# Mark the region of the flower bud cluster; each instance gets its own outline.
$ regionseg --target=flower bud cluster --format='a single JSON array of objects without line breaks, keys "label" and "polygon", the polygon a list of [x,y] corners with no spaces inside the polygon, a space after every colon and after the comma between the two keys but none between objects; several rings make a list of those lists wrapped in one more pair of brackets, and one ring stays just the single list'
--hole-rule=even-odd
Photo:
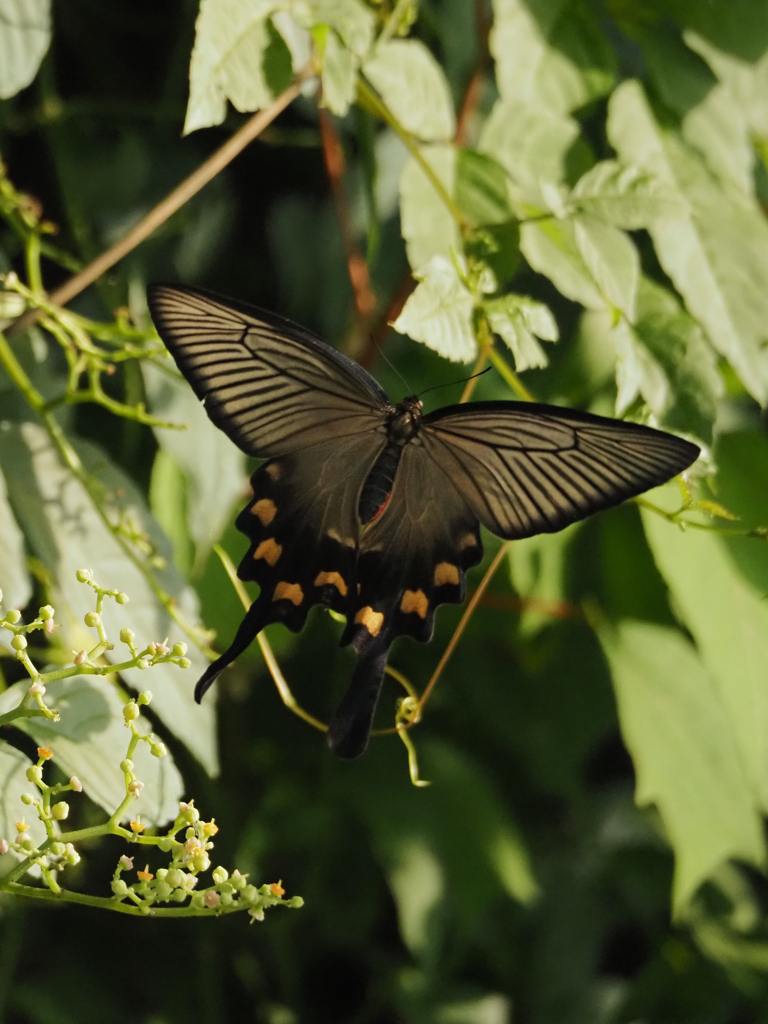
[{"label": "flower bud cluster", "polygon": [[[203,821],[193,801],[180,803],[177,817],[167,835],[136,840],[158,846],[162,851],[171,853],[170,865],[151,871],[148,865],[136,871],[137,882],[130,883],[122,876],[124,872],[133,870],[134,858],[120,857],[111,884],[114,900],[130,900],[148,914],[157,903],[187,903],[189,910],[194,913],[224,913],[245,909],[253,920],[263,921],[265,909],[276,904],[296,908],[304,905],[301,897],[284,898],[285,892],[280,882],[257,887],[248,883],[247,877],[236,870],[231,874],[221,865],[212,869],[213,885],[199,889],[199,874],[211,868],[210,852],[214,845],[211,838],[219,832],[215,820]],[[137,836],[143,831],[143,823],[131,821],[131,827]]]}]

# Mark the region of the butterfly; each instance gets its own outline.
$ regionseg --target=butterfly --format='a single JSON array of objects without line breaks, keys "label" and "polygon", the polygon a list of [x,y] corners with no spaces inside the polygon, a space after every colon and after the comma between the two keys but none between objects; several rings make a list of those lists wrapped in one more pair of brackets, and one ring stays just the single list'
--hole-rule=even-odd
[{"label": "butterfly", "polygon": [[351,682],[329,725],[328,743],[340,758],[356,758],[366,747],[392,641],[402,634],[426,643],[431,637],[436,606],[464,601],[466,572],[483,558],[480,525],[507,540],[554,532],[664,482],[691,465],[700,450],[688,441],[645,426],[543,404],[499,400],[447,406],[426,414],[415,395],[394,406],[374,378],[353,361],[309,331],[276,314],[190,287],[155,283],[147,289],[150,311],[161,338],[213,421],[245,454],[266,460],[251,477],[253,496],[235,522],[251,543],[237,571],[241,579],[258,583],[261,592],[246,614],[229,649],[208,667],[195,688],[198,703],[220,672],[244,651],[265,626],[278,621],[298,633],[311,607],[319,603],[346,616],[341,645],[351,644],[358,656]]}]

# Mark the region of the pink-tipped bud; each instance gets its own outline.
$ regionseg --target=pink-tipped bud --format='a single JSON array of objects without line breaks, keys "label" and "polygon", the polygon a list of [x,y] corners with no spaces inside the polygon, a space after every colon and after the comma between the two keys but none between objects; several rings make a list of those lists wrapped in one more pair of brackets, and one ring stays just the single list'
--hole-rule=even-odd
[{"label": "pink-tipped bud", "polygon": [[217,907],[220,904],[221,898],[217,892],[211,891],[205,893],[204,900],[205,905],[210,909]]},{"label": "pink-tipped bud", "polygon": [[77,666],[82,666],[87,659],[87,654],[85,650],[81,650],[75,655],[74,660],[74,664]]},{"label": "pink-tipped bud", "polygon": [[70,779],[70,785],[72,789],[76,792],[81,793],[83,789],[82,784],[77,776],[72,776]]},{"label": "pink-tipped bud", "polygon": [[41,696],[45,694],[45,686],[39,682],[35,682],[30,685],[28,692],[32,695],[37,696]]},{"label": "pink-tipped bud", "polygon": [[50,634],[53,633],[55,625],[53,618],[48,618],[44,623],[44,628],[46,632]]}]

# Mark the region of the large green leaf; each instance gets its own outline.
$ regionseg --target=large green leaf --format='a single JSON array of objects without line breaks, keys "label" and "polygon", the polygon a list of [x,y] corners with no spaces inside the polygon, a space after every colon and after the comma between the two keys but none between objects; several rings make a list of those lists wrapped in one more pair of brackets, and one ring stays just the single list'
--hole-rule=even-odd
[{"label": "large green leaf", "polygon": [[[765,498],[768,493],[768,438],[755,430],[720,434],[716,440],[715,461],[718,468],[716,497],[738,518],[737,527],[745,530],[768,527],[768,505]],[[768,543],[760,543],[756,538],[729,536],[723,539],[740,571],[759,593],[768,595]]]},{"label": "large green leaf", "polygon": [[686,210],[677,192],[667,187],[657,178],[641,171],[635,167],[628,167],[612,160],[606,160],[598,163],[581,177],[572,190],[570,200],[579,212],[591,214],[619,228],[635,230],[648,226],[660,218],[678,216]]},{"label": "large green leaf", "polygon": [[392,326],[399,332],[425,344],[446,358],[459,362],[469,362],[476,356],[477,346],[472,325],[472,317],[474,302],[472,295],[462,281],[453,263],[444,257],[436,255],[415,275],[419,283],[408,299],[401,313]]},{"label": "large green leaf", "polygon": [[557,112],[567,113],[610,91],[615,74],[615,58],[589,6],[579,0],[494,0],[494,24],[490,39],[490,47],[496,63],[496,75],[500,94],[504,100],[537,101]]},{"label": "large green leaf", "polygon": [[189,531],[198,549],[198,558],[202,558],[220,537],[230,520],[233,505],[245,489],[245,456],[209,419],[203,406],[185,381],[162,370],[153,364],[145,363],[143,369],[149,405],[154,415],[163,420],[185,425],[185,430],[155,428],[155,436],[161,448],[171,456],[183,472],[188,482],[187,503],[187,518]]},{"label": "large green leaf", "polygon": [[578,214],[573,220],[575,242],[583,261],[608,304],[614,309],[620,310],[630,322],[634,321],[637,290],[640,271],[640,263],[637,251],[631,239],[621,230],[589,214]]},{"label": "large green leaf", "polygon": [[615,629],[605,625],[599,634],[612,671],[623,736],[633,758],[637,779],[636,798],[639,804],[656,804],[676,856],[673,896],[673,907],[679,913],[700,886],[727,858],[738,858],[762,867],[766,859],[761,820],[750,793],[736,738],[715,685],[693,646],[679,632],[664,627],[627,621]]},{"label": "large green leaf", "polygon": [[478,145],[479,150],[492,156],[503,166],[517,185],[536,192],[542,182],[560,182],[563,178],[566,153],[579,135],[578,123],[566,115],[552,110],[532,99],[500,99],[495,104],[483,128]]},{"label": "large green leaf", "polygon": [[[36,811],[20,802],[24,793],[34,794],[36,788],[26,779],[26,772],[32,763],[23,753],[4,741],[0,741],[0,837],[9,841],[15,841],[19,836],[14,824],[23,818],[30,826],[27,834],[38,844],[45,840],[46,834],[43,825],[38,820]],[[0,872],[4,873],[16,858],[14,853],[0,859]],[[3,694],[0,701],[6,699]],[[3,705],[3,711],[8,709]]]},{"label": "large green leaf", "polygon": [[31,83],[49,46],[51,37],[51,21],[50,0],[0,0],[0,99],[10,98]]},{"label": "large green leaf", "polygon": [[638,82],[626,82],[616,90],[610,101],[608,133],[622,160],[656,175],[665,184],[676,189],[689,208],[687,216],[659,221],[649,227],[661,264],[685,300],[688,309],[701,324],[715,349],[728,359],[747,389],[760,401],[768,400],[768,361],[763,345],[768,314],[768,290],[764,287],[768,271],[768,228],[755,201],[746,195],[723,191],[692,148],[688,147],[674,130],[661,128]]},{"label": "large green leaf", "polygon": [[710,533],[693,529],[682,533],[651,512],[643,511],[643,518],[647,536],[658,566],[671,592],[678,613],[699,647],[702,659],[716,687],[724,713],[720,723],[724,731],[734,735],[745,778],[751,788],[752,798],[764,811],[768,810],[768,607],[763,594],[755,590],[739,573],[721,539]]},{"label": "large green leaf", "polygon": [[[5,609],[16,608],[21,609],[25,607],[32,594],[31,580],[27,569],[23,534],[15,519],[9,503],[4,475],[0,471],[0,587],[2,591],[2,605]],[[10,639],[10,634],[4,630],[0,634],[0,643],[6,644]]]},{"label": "large green leaf", "polygon": [[749,60],[719,48],[696,32],[689,31],[684,34],[686,43],[704,58],[736,104],[750,131],[759,137],[768,138],[768,51],[757,60]]},{"label": "large green leaf", "polygon": [[[454,218],[417,161],[412,159],[405,166],[400,177],[401,229],[405,241],[409,262],[413,270],[419,270],[435,255],[447,257],[462,251],[461,238]],[[422,146],[421,153],[449,195],[453,197],[457,154],[452,145]]]},{"label": "large green leaf", "polygon": [[[123,660],[117,640],[121,627],[131,626],[140,646],[169,637],[171,643],[187,639],[157,599],[142,572],[125,554],[77,480],[63,467],[44,430],[30,423],[7,429],[0,447],[0,464],[9,485],[9,498],[17,518],[23,525],[29,548],[47,567],[55,583],[54,604],[64,646],[77,650],[95,644],[95,634],[82,625],[84,614],[94,609],[93,591],[74,579],[78,568],[91,568],[99,585],[128,592],[131,602],[123,607],[110,600],[104,602],[103,620],[110,639],[117,644],[111,658]],[[216,771],[217,765],[213,702],[198,707],[192,697],[194,679],[208,663],[191,643],[187,652],[193,667],[186,672],[169,663],[153,669],[154,710],[211,773]],[[168,556],[168,544],[149,514],[136,486],[96,447],[81,441],[77,448],[87,468],[104,488],[104,501],[110,521],[116,523],[120,516],[131,515]],[[174,568],[168,566],[156,576],[189,621],[197,623],[197,600],[192,590],[186,586]],[[146,673],[134,668],[123,674],[128,684],[140,689],[147,685]],[[146,557],[137,551],[139,561]]]},{"label": "large green leaf", "polygon": [[576,241],[574,226],[571,220],[548,219],[540,221],[521,224],[521,250],[532,267],[548,278],[562,294],[589,309],[605,309],[607,304],[582,255]]},{"label": "large green leaf", "polygon": [[389,41],[378,45],[363,66],[364,74],[375,87],[390,110],[405,129],[424,141],[448,141],[454,136],[455,120],[450,90],[441,67],[423,43],[414,39]]},{"label": "large green leaf", "polygon": [[358,69],[358,62],[354,54],[345,46],[336,32],[330,27],[325,35],[323,51],[322,86],[322,101],[335,115],[342,116],[347,113],[355,98]]},{"label": "large green leaf", "polygon": [[483,303],[483,308],[488,316],[492,330],[501,337],[513,353],[516,369],[520,372],[533,367],[545,367],[549,360],[536,338],[552,342],[557,341],[559,336],[556,322],[549,308],[543,304],[526,296],[510,294],[498,298],[489,300]]},{"label": "large green leaf", "polygon": [[[114,685],[105,679],[93,676],[81,676],[49,683],[46,688],[46,702],[61,713],[58,723],[41,718],[17,719],[13,724],[33,738],[36,743],[54,750],[55,764],[67,775],[76,775],[90,798],[111,815],[125,798],[125,783],[120,764],[125,756],[131,736],[122,714],[123,704]],[[145,785],[139,796],[130,806],[125,819],[140,813],[148,824],[161,825],[175,817],[183,790],[183,782],[170,754],[162,758],[153,757],[146,743],[140,743],[132,759],[137,777]],[[27,683],[18,683],[0,695],[0,714],[18,705],[27,690]],[[151,725],[144,717],[136,723],[143,734],[151,733]],[[144,672],[144,681],[147,688],[152,685],[154,672]]]}]

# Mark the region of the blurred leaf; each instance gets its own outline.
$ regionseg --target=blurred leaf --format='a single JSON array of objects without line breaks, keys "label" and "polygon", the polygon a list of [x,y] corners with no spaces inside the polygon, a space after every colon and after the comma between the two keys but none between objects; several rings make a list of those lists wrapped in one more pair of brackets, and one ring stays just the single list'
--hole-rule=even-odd
[{"label": "blurred leaf", "polygon": [[455,200],[471,226],[499,225],[510,220],[512,215],[507,193],[507,178],[504,168],[488,155],[466,149],[458,150],[455,175]]},{"label": "blurred leaf", "polygon": [[[409,263],[413,270],[419,270],[435,255],[450,257],[452,252],[461,252],[461,240],[458,228],[450,212],[417,162],[411,159],[403,169],[400,180],[400,214],[402,235],[405,240]],[[454,147],[446,144],[421,147],[422,154],[450,196],[454,194],[457,155]]]},{"label": "blurred leaf", "polygon": [[189,576],[194,562],[194,546],[187,520],[187,481],[182,471],[174,459],[164,449],[159,448],[153,460],[148,499],[151,512],[173,547],[173,558],[175,566],[185,578]]},{"label": "blurred leaf", "polygon": [[504,167],[517,185],[538,188],[541,181],[559,182],[565,177],[565,155],[579,134],[579,126],[572,118],[551,110],[532,99],[500,100],[496,102],[483,128],[478,145],[479,150],[492,156]]},{"label": "blurred leaf", "polygon": [[188,480],[187,509],[187,529],[197,547],[196,564],[200,564],[213,544],[219,539],[231,517],[233,506],[245,491],[245,456],[210,420],[203,406],[187,383],[179,377],[170,375],[146,360],[142,366],[149,407],[155,416],[166,421],[185,425],[185,430],[155,428],[154,433],[160,448],[169,454]]},{"label": "blurred leaf", "polygon": [[731,729],[724,725],[723,708],[717,690],[691,644],[679,632],[659,626],[627,621],[614,630],[607,625],[600,629],[600,638],[612,670],[623,736],[633,758],[637,777],[636,799],[640,805],[656,804],[676,856],[672,906],[678,914],[700,885],[727,859],[733,857],[764,867],[765,853],[761,822],[746,785],[737,744]]},{"label": "blurred leaf", "polygon": [[490,269],[498,289],[502,290],[518,270],[521,262],[520,243],[520,226],[517,219],[511,219],[505,222],[481,227],[466,235],[464,239],[464,253],[469,261],[482,261]]},{"label": "blurred leaf", "polygon": [[[716,439],[715,460],[718,467],[717,484],[717,495],[732,513],[738,515],[740,529],[752,529],[768,526],[768,439],[756,430],[721,434]],[[724,541],[741,573],[760,594],[768,594],[768,543],[749,537],[724,537]]]},{"label": "blurred leaf", "polygon": [[451,94],[442,69],[426,46],[417,39],[387,41],[378,45],[363,66],[363,72],[374,86],[390,110],[405,129],[424,141],[449,141],[455,133],[455,119]]},{"label": "blurred leaf", "polygon": [[345,115],[354,101],[358,69],[358,62],[352,52],[343,44],[335,31],[329,27],[325,35],[323,50],[322,82],[323,90],[323,105],[328,107],[333,113],[339,116]]},{"label": "blurred leaf", "polygon": [[501,337],[513,353],[516,369],[520,372],[533,367],[543,367],[547,365],[548,359],[535,337],[552,342],[557,341],[559,336],[556,322],[547,306],[528,297],[520,295],[509,294],[497,299],[490,299],[483,303],[483,308],[488,315],[492,330]]},{"label": "blurred leaf", "polygon": [[307,28],[319,25],[327,25],[334,29],[346,46],[358,57],[364,57],[372,44],[375,17],[371,9],[358,0],[291,0],[290,9],[297,21]]},{"label": "blurred leaf", "polygon": [[[111,816],[125,797],[125,778],[119,766],[126,754],[131,735],[125,724],[122,712],[124,701],[120,699],[114,685],[104,678],[93,676],[79,676],[46,684],[46,702],[61,713],[59,723],[39,718],[15,720],[13,725],[31,736],[35,743],[53,750],[55,763],[66,776],[77,775],[88,796]],[[139,743],[133,757],[137,778],[145,784],[139,797],[133,802],[124,820],[140,813],[148,824],[161,825],[175,817],[183,791],[183,782],[170,754],[162,758],[153,757],[146,743]],[[28,687],[28,683],[17,683],[0,696],[0,714],[18,705]],[[142,733],[151,733],[151,725],[146,718],[139,718],[136,724]],[[144,673],[145,684],[152,685],[153,671]]]},{"label": "blurred leaf", "polygon": [[683,533],[672,528],[658,516],[644,510],[642,520],[658,566],[672,594],[677,612],[698,645],[702,660],[713,680],[726,717],[721,717],[721,726],[734,735],[743,770],[750,786],[753,800],[765,811],[768,806],[768,603],[738,572],[721,539],[711,533],[690,529]]},{"label": "blurred leaf", "polygon": [[[516,541],[509,549],[508,562],[512,585],[520,596],[535,602],[560,601],[566,598],[566,577],[569,549],[582,524],[574,524],[554,534],[542,534]],[[521,611],[519,626],[522,635],[527,636],[536,633],[551,622],[551,617],[535,609]]]},{"label": "blurred leaf", "polygon": [[615,71],[615,57],[589,6],[579,0],[568,2],[564,0],[494,0],[495,19],[489,45],[496,62],[496,75],[500,94],[504,100],[537,101],[559,113],[568,113],[609,92],[613,83]]},{"label": "blurred leaf", "polygon": [[655,223],[649,227],[661,264],[708,335],[713,347],[728,359],[749,392],[760,401],[768,400],[768,362],[763,346],[768,315],[768,292],[764,286],[768,270],[768,228],[754,201],[743,195],[725,194],[700,161],[673,132],[660,128],[638,82],[626,82],[615,91],[609,105],[608,133],[622,160],[657,175],[661,181],[678,190],[690,207],[689,216]]},{"label": "blurred leaf", "polygon": [[[16,521],[8,501],[6,482],[0,471],[0,585],[2,589],[2,597],[0,602],[5,609],[15,608],[23,609],[32,596],[32,584],[26,564],[26,558],[23,534]],[[0,636],[0,644],[8,645],[11,634],[4,630]]]},{"label": "blurred leaf", "polygon": [[474,302],[472,295],[462,281],[453,263],[441,256],[434,256],[420,271],[413,273],[419,283],[406,302],[401,313],[392,326],[397,331],[423,343],[446,358],[459,362],[469,362],[476,356],[477,346],[472,326]]},{"label": "blurred leaf", "polygon": [[631,323],[634,319],[636,299],[640,270],[639,256],[633,242],[624,232],[588,214],[579,214],[574,219],[574,239],[584,262],[608,303],[614,308],[620,310]]},{"label": "blurred leaf", "polygon": [[686,212],[678,193],[666,186],[656,178],[631,166],[625,166],[613,160],[604,160],[597,164],[581,177],[571,192],[571,199],[578,211],[592,215],[618,228],[633,230],[645,227],[660,218],[678,216]]},{"label": "blurred leaf", "polygon": [[[32,763],[23,753],[4,741],[0,741],[0,837],[13,842],[19,837],[14,824],[24,818],[30,827],[27,833],[37,845],[46,840],[45,830],[38,818],[35,810],[22,804],[21,799],[22,794],[34,792],[36,788],[26,779],[26,771]],[[10,853],[0,859],[0,871],[4,873],[19,859],[16,854]],[[11,705],[15,705],[26,688],[24,685]],[[4,712],[7,708],[4,693],[0,698]]]},{"label": "blurred leaf", "polygon": [[685,42],[706,61],[721,83],[725,86],[744,119],[751,133],[764,138],[768,137],[768,51],[756,60],[749,60],[719,48],[696,32],[689,31],[684,34]]},{"label": "blurred leaf", "polygon": [[274,97],[264,73],[263,60],[272,39],[267,27],[267,18],[281,6],[277,0],[201,0],[190,67],[190,93],[184,128],[185,135],[200,128],[222,123],[226,115],[227,98],[241,112],[255,111],[269,104]]},{"label": "blurred leaf", "polygon": [[547,277],[564,296],[591,309],[605,309],[606,303],[576,243],[575,230],[572,221],[547,219],[537,222],[522,223],[521,228],[521,250],[533,269]]},{"label": "blurred leaf", "polygon": [[49,47],[51,36],[51,21],[50,0],[0,0],[0,100],[10,98],[32,82]]},{"label": "blurred leaf", "polygon": [[[126,558],[111,531],[100,518],[78,481],[62,466],[43,429],[30,422],[7,430],[0,446],[0,464],[8,482],[10,503],[23,526],[29,547],[48,569],[55,583],[54,604],[64,646],[75,651],[93,644],[95,635],[82,626],[83,615],[94,608],[93,591],[74,579],[78,568],[89,567],[100,585],[128,592],[131,603],[122,607],[106,599],[102,617],[109,637],[115,642],[121,628],[130,625],[136,633],[139,646],[168,637],[171,644],[188,639],[157,600],[141,570]],[[195,705],[192,684],[208,662],[190,642],[188,654],[193,666],[186,672],[171,664],[153,668],[154,710],[210,773],[217,771],[214,705]],[[104,486],[107,514],[112,522],[129,513],[168,556],[168,544],[149,514],[136,486],[94,446],[81,440],[76,448],[87,469]],[[175,600],[181,612],[195,625],[198,620],[196,597],[171,566],[157,573],[158,581]],[[146,674],[137,668],[123,673],[128,684],[140,690],[146,685]]]}]

